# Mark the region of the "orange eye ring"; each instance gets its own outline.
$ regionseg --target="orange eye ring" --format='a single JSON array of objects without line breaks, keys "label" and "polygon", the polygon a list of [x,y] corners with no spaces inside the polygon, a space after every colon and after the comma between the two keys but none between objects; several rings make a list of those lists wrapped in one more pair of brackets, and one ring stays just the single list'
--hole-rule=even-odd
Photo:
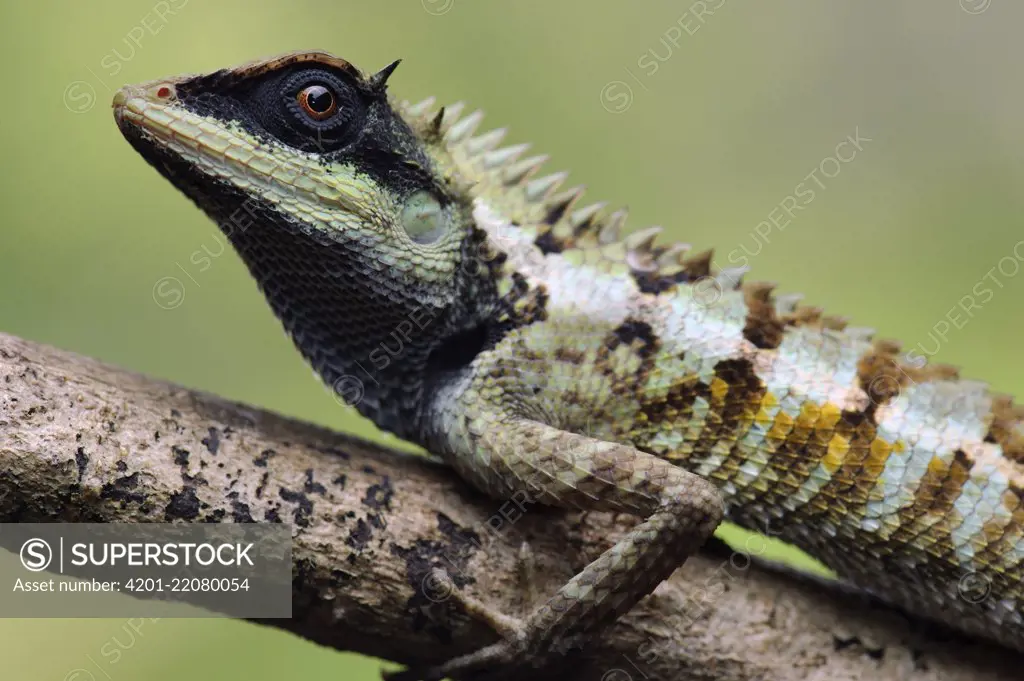
[{"label": "orange eye ring", "polygon": [[322,121],[332,117],[338,110],[337,98],[334,93],[328,88],[322,85],[311,85],[302,89],[297,96],[297,101],[304,112],[315,120]]}]

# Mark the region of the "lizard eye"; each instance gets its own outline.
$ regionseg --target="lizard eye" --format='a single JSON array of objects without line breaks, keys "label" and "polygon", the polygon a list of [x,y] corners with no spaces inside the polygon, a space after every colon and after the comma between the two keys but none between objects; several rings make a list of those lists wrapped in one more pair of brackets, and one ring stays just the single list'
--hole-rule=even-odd
[{"label": "lizard eye", "polygon": [[271,108],[258,107],[263,113],[265,124],[280,139],[302,149],[315,149],[322,153],[340,146],[358,131],[365,116],[367,103],[356,88],[340,75],[324,69],[307,69],[288,74],[277,86],[284,108],[276,112]]},{"label": "lizard eye", "polygon": [[318,83],[304,88],[297,94],[297,100],[302,111],[317,121],[323,121],[334,115],[339,110],[335,94],[328,88]]}]

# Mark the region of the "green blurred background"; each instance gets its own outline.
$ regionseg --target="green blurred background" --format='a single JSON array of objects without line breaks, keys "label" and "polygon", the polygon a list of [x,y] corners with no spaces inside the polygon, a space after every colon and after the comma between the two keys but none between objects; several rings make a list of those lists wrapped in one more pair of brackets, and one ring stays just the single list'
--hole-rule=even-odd
[{"label": "green blurred background", "polygon": [[[408,99],[436,94],[442,102],[464,99],[489,111],[489,123],[511,126],[510,142],[529,141],[589,187],[589,196],[631,206],[632,225],[665,224],[673,238],[717,248],[721,265],[745,246],[755,277],[779,281],[785,291],[804,291],[811,301],[928,352],[1003,391],[1024,393],[1024,365],[1019,361],[1024,276],[1019,276],[1024,238],[1024,135],[1020,73],[1024,6],[1004,0],[919,0],[900,3],[742,3],[737,0],[557,3],[405,0],[401,2],[138,0],[77,3],[46,1],[6,6],[0,34],[5,92],[1,130],[4,222],[0,230],[0,330],[95,356],[119,365],[371,437],[374,428],[337,405],[291,347],[234,254],[226,250],[213,225],[141,160],[120,137],[108,109],[113,90],[123,84],[181,72],[211,70],[255,57],[300,48],[325,48],[371,70],[402,56],[391,88]],[[134,632],[121,620],[0,620],[4,678],[39,680],[375,678],[379,662],[320,649],[283,633],[241,622],[162,620]],[[784,229],[757,224],[785,214],[775,208],[804,183],[816,194]],[[172,276],[184,297],[174,309],[153,295],[156,283]],[[984,280],[993,292],[967,315],[955,306]],[[836,144],[857,133],[867,139],[852,159],[849,145],[836,153]],[[103,655],[113,642],[121,656]]]}]

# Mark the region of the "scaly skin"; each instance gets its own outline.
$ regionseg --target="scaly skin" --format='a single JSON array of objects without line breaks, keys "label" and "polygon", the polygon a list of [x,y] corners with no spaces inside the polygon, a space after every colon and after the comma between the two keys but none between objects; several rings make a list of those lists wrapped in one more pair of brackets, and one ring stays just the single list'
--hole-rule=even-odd
[{"label": "scaly skin", "polygon": [[[626,612],[699,547],[725,514],[743,527],[772,530],[830,566],[844,579],[905,610],[1024,652],[1024,412],[946,366],[909,367],[895,345],[773,292],[768,284],[741,283],[742,270],[712,271],[710,252],[691,256],[683,245],[654,245],[655,229],[622,236],[623,215],[594,206],[573,210],[580,188],[554,193],[564,176],[533,177],[543,158],[517,160],[523,148],[497,149],[503,131],[473,136],[480,114],[460,117],[461,105],[440,109],[391,101],[384,87],[394,65],[369,78],[341,59],[317,52],[286,55],[203,76],[183,76],[125,88],[115,96],[115,118],[134,148],[223,227],[299,349],[323,378],[379,426],[441,455],[472,484],[501,499],[525,488],[544,504],[635,513],[643,521],[524,621],[483,612],[504,637],[495,645],[429,670],[409,670],[402,678],[460,676],[479,669],[538,664]],[[300,93],[312,85],[332,89],[321,123],[300,105]]]}]

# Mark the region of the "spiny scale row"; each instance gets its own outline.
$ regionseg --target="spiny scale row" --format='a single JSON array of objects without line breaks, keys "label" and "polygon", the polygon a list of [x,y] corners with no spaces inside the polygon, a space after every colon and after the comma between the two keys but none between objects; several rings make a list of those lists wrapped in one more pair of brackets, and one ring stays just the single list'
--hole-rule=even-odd
[{"label": "spiny scale row", "polygon": [[461,118],[466,105],[462,101],[433,111],[436,100],[432,97],[412,105],[404,104],[405,112],[413,118],[430,118],[428,130],[444,140],[449,147],[460,146],[469,158],[475,158],[482,169],[496,175],[504,186],[521,188],[525,201],[543,206],[548,217],[545,226],[550,230],[561,220],[565,219],[572,231],[573,246],[582,247],[590,245],[605,246],[621,242],[626,247],[630,263],[637,269],[648,271],[662,271],[667,276],[683,270],[692,278],[712,277],[732,289],[738,287],[747,268],[728,268],[713,274],[711,266],[712,250],[691,254],[690,244],[676,243],[665,246],[654,246],[662,227],[653,226],[630,233],[625,232],[627,213],[624,209],[605,214],[606,202],[597,202],[572,211],[584,192],[584,186],[577,186],[555,193],[568,177],[568,173],[563,171],[539,177],[534,177],[549,156],[540,155],[519,159],[530,146],[526,143],[497,148],[507,132],[507,128],[499,128],[473,137],[484,118],[480,109]]},{"label": "spiny scale row", "polygon": [[[662,226],[653,226],[626,233],[627,210],[621,209],[606,213],[607,202],[597,202],[572,210],[585,192],[582,185],[555,193],[569,175],[563,171],[539,177],[534,177],[549,157],[543,154],[519,159],[531,145],[524,143],[497,148],[507,133],[507,128],[499,128],[474,136],[485,115],[478,109],[462,118],[466,103],[460,101],[433,111],[436,99],[431,97],[416,104],[404,103],[405,112],[413,118],[430,118],[429,131],[445,141],[449,148],[459,145],[469,158],[475,158],[482,169],[496,175],[504,186],[521,188],[526,201],[542,205],[549,217],[545,228],[553,230],[560,220],[566,220],[572,232],[572,245],[576,247],[603,246],[621,243],[626,247],[628,261],[634,269],[671,275],[684,271],[690,279],[711,278],[721,290],[735,290],[743,286],[742,278],[749,270],[747,266],[727,268],[715,272],[712,266],[713,253],[711,249],[691,254],[691,244],[681,243],[655,245],[656,239],[663,230]],[[774,283],[755,282],[747,285],[748,293],[773,307],[777,317],[801,324],[811,324],[832,332],[844,332],[849,337],[871,341],[875,330],[865,327],[848,327],[845,318],[824,315],[820,308],[799,305],[804,297],[800,294],[773,296]]]},{"label": "spiny scale row", "polygon": [[[655,246],[656,237],[664,230],[661,226],[652,226],[626,234],[627,211],[622,208],[606,214],[607,202],[597,202],[575,210],[571,210],[584,194],[584,187],[579,185],[558,193],[553,193],[569,176],[565,171],[534,177],[549,157],[545,154],[519,159],[531,145],[525,143],[497,148],[507,133],[507,128],[498,128],[473,137],[484,116],[479,109],[460,119],[465,103],[458,102],[437,111],[432,122],[433,130],[450,146],[461,146],[469,158],[477,158],[484,171],[500,173],[499,178],[505,186],[521,188],[527,201],[543,205],[549,217],[546,228],[551,229],[566,216],[573,233],[573,246],[580,247],[591,245],[606,246],[621,242],[626,247],[628,261],[635,269],[661,273],[667,276],[682,271],[691,279],[711,278],[719,290],[735,290],[744,285],[742,279],[749,269],[745,266],[713,271],[713,249],[690,255],[692,245],[678,242],[663,246]],[[827,334],[841,335],[847,339],[874,343],[876,353],[897,356],[901,348],[899,343],[886,339],[875,339],[875,329],[868,327],[851,327],[845,318],[824,313],[820,307],[800,305],[804,297],[800,294],[773,295],[774,283],[754,282],[745,286],[747,295],[757,296],[772,306],[776,316],[790,324],[815,326]],[[958,379],[958,369],[950,365],[934,363],[928,366],[926,373],[934,378]],[[433,97],[407,109],[414,117],[426,114],[435,105]],[[1024,418],[1024,408],[1012,405],[1013,412]],[[1007,396],[997,395],[996,399],[1011,400]]]},{"label": "spiny scale row", "polygon": [[[553,193],[569,177],[565,171],[534,178],[549,156],[540,155],[519,159],[531,146],[525,143],[498,148],[508,129],[499,128],[474,136],[483,119],[483,111],[477,110],[460,119],[466,103],[457,103],[438,109],[430,120],[430,132],[445,141],[449,147],[460,146],[469,158],[475,158],[482,169],[496,176],[504,186],[520,188],[527,202],[542,205],[548,215],[544,228],[553,230],[564,218],[571,229],[570,247],[609,246],[621,242],[626,248],[628,261],[634,269],[671,275],[684,271],[689,279],[711,278],[721,290],[736,290],[742,287],[746,296],[768,304],[778,318],[787,324],[815,326],[825,334],[874,343],[874,353],[896,357],[900,350],[900,344],[890,340],[874,338],[875,330],[868,327],[850,327],[844,317],[825,315],[820,307],[800,305],[804,296],[800,294],[773,295],[775,284],[768,282],[742,283],[747,267],[726,268],[716,272],[712,268],[713,253],[711,249],[691,255],[691,245],[683,243],[656,246],[655,242],[663,227],[654,226],[625,234],[627,210],[621,209],[606,214],[607,202],[598,202],[572,210],[584,193],[583,185]],[[414,118],[427,117],[433,109],[436,98],[430,97],[416,104],[403,103],[405,111]],[[956,379],[959,371],[950,365],[931,364],[926,371],[930,376]],[[1024,419],[1024,407],[1014,405],[1008,396],[994,395],[995,399],[1005,400],[1018,419]]]}]

